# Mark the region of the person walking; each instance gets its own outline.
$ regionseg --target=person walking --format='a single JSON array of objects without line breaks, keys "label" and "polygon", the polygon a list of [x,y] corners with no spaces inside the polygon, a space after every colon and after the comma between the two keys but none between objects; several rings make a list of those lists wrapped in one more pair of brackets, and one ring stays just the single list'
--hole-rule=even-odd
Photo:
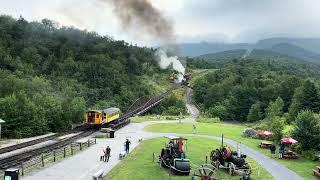
[{"label": "person walking", "polygon": [[279,159],[282,159],[283,158],[284,148],[284,143],[281,142],[280,144],[279,151]]},{"label": "person walking", "polygon": [[106,153],[106,152],[103,148],[102,153],[100,157],[100,161],[104,161]]},{"label": "person walking", "polygon": [[197,125],[193,124],[193,134],[196,134],[196,126]]},{"label": "person walking", "polygon": [[273,142],[270,147],[271,157],[272,158],[274,158],[276,150],[276,147]]},{"label": "person walking", "polygon": [[110,157],[111,149],[108,145],[105,151],[106,152],[105,155],[105,160],[103,161],[108,162]]},{"label": "person walking", "polygon": [[131,143],[128,138],[127,140],[126,138],[125,147],[126,153],[129,153],[129,147]]}]

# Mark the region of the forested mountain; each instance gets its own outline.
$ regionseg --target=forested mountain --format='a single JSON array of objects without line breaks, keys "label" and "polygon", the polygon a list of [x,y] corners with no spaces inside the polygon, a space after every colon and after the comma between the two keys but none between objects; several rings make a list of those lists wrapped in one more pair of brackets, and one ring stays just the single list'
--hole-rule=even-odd
[{"label": "forested mountain", "polygon": [[279,52],[277,53],[286,55],[300,59],[311,62],[318,63],[320,62],[320,54],[317,54],[294,45],[286,43],[280,43],[273,46],[272,46],[270,50],[274,52]]},{"label": "forested mountain", "polygon": [[0,117],[6,121],[3,127],[3,136],[18,137],[23,137],[41,134],[50,131],[61,131],[70,127],[71,123],[78,123],[83,121],[83,112],[89,108],[106,108],[112,106],[120,107],[123,111],[138,97],[155,93],[157,90],[148,84],[144,79],[156,78],[162,71],[158,68],[153,49],[137,47],[122,41],[118,41],[106,36],[101,36],[93,32],[82,31],[71,27],[58,27],[55,22],[45,19],[40,22],[28,22],[21,17],[17,20],[7,16],[0,16]]},{"label": "forested mountain", "polygon": [[320,54],[320,38],[284,38],[278,37],[280,38],[271,38],[260,40],[256,43],[255,47],[261,49],[269,49],[278,44],[284,43],[289,44],[296,46],[297,46],[311,52],[315,53]]},{"label": "forested mountain", "polygon": [[271,56],[275,52],[280,54],[283,56],[287,56],[311,62],[320,63],[320,39],[314,38],[270,38],[268,39],[261,40],[256,43],[195,43],[184,43],[179,45],[181,52],[182,56],[196,57],[200,57],[211,56],[212,53],[215,56],[219,56],[219,53],[239,52],[240,48],[245,50],[250,49],[254,49],[265,50],[269,52]]},{"label": "forested mountain", "polygon": [[252,44],[244,43],[233,43],[235,44],[227,43],[215,43],[204,42],[200,43],[184,43],[178,44],[178,48],[179,48],[181,52],[181,56],[185,56],[194,57],[206,54],[221,52],[230,50],[241,49],[245,49],[252,48],[253,45]]},{"label": "forested mountain", "polygon": [[188,58],[187,65],[191,68],[200,68],[204,69],[209,68],[220,68],[231,62],[241,59],[246,55],[245,59],[256,60],[267,65],[271,67],[275,70],[279,70],[284,71],[289,74],[298,74],[302,76],[316,77],[320,77],[320,65],[317,63],[312,63],[293,57],[292,57],[275,52],[267,50],[259,49],[253,49],[249,53],[244,50],[236,50],[228,51],[217,53],[203,55],[196,58]]}]

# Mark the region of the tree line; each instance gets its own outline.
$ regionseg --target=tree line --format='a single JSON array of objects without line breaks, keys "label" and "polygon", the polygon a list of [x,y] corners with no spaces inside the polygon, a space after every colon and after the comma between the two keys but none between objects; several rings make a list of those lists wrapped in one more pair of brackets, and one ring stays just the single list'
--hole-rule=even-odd
[{"label": "tree line", "polygon": [[308,150],[313,149],[320,150],[320,117],[319,113],[320,109],[319,78],[311,76],[303,76],[299,73],[293,71],[289,73],[281,69],[275,69],[271,66],[261,61],[249,60],[239,60],[227,63],[226,62],[225,66],[200,78],[194,85],[194,98],[197,103],[205,109],[204,115],[211,117],[218,117],[223,120],[228,121],[234,121],[256,123],[259,129],[270,130],[276,133],[278,141],[283,136],[294,136],[301,143],[302,149]]},{"label": "tree line", "polygon": [[72,123],[82,123],[84,112],[90,108],[101,109],[113,106],[120,107],[124,112],[134,100],[141,96],[150,95],[157,91],[141,80],[143,76],[151,76],[156,73],[167,73],[159,69],[153,49],[132,45],[122,41],[118,41],[106,36],[101,36],[94,32],[90,32],[72,27],[59,26],[58,23],[45,19],[40,22],[28,22],[22,17],[15,19],[9,16],[1,15],[0,20],[0,117],[6,121],[3,127],[3,135],[7,137],[26,137],[51,132],[63,131],[70,128]]}]

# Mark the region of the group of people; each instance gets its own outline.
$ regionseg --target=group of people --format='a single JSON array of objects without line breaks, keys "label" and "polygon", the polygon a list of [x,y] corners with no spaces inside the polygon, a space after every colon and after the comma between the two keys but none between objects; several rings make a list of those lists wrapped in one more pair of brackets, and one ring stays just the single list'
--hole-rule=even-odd
[{"label": "group of people", "polygon": [[[283,154],[285,149],[284,143],[280,143],[279,149],[278,158],[281,159],[283,158]],[[276,146],[272,143],[270,147],[271,157],[274,157],[275,155],[276,150]]]},{"label": "group of people", "polygon": [[103,153],[100,157],[100,161],[108,162],[110,157],[111,151],[111,149],[108,145],[106,149],[103,149]]},{"label": "group of people", "polygon": [[[108,162],[110,157],[111,151],[111,149],[108,145],[107,148],[103,149],[102,151],[102,155],[100,157],[100,161]],[[126,139],[125,144],[124,142],[125,146],[125,150],[128,155],[130,147],[131,141],[130,143],[129,139]]]}]

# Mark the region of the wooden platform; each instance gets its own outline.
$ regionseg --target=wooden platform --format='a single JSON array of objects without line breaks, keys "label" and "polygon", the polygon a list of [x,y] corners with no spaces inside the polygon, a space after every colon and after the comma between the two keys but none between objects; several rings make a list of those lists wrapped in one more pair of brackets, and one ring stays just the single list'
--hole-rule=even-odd
[{"label": "wooden platform", "polygon": [[271,148],[269,147],[273,144],[271,142],[261,141],[259,145],[260,148]]}]

